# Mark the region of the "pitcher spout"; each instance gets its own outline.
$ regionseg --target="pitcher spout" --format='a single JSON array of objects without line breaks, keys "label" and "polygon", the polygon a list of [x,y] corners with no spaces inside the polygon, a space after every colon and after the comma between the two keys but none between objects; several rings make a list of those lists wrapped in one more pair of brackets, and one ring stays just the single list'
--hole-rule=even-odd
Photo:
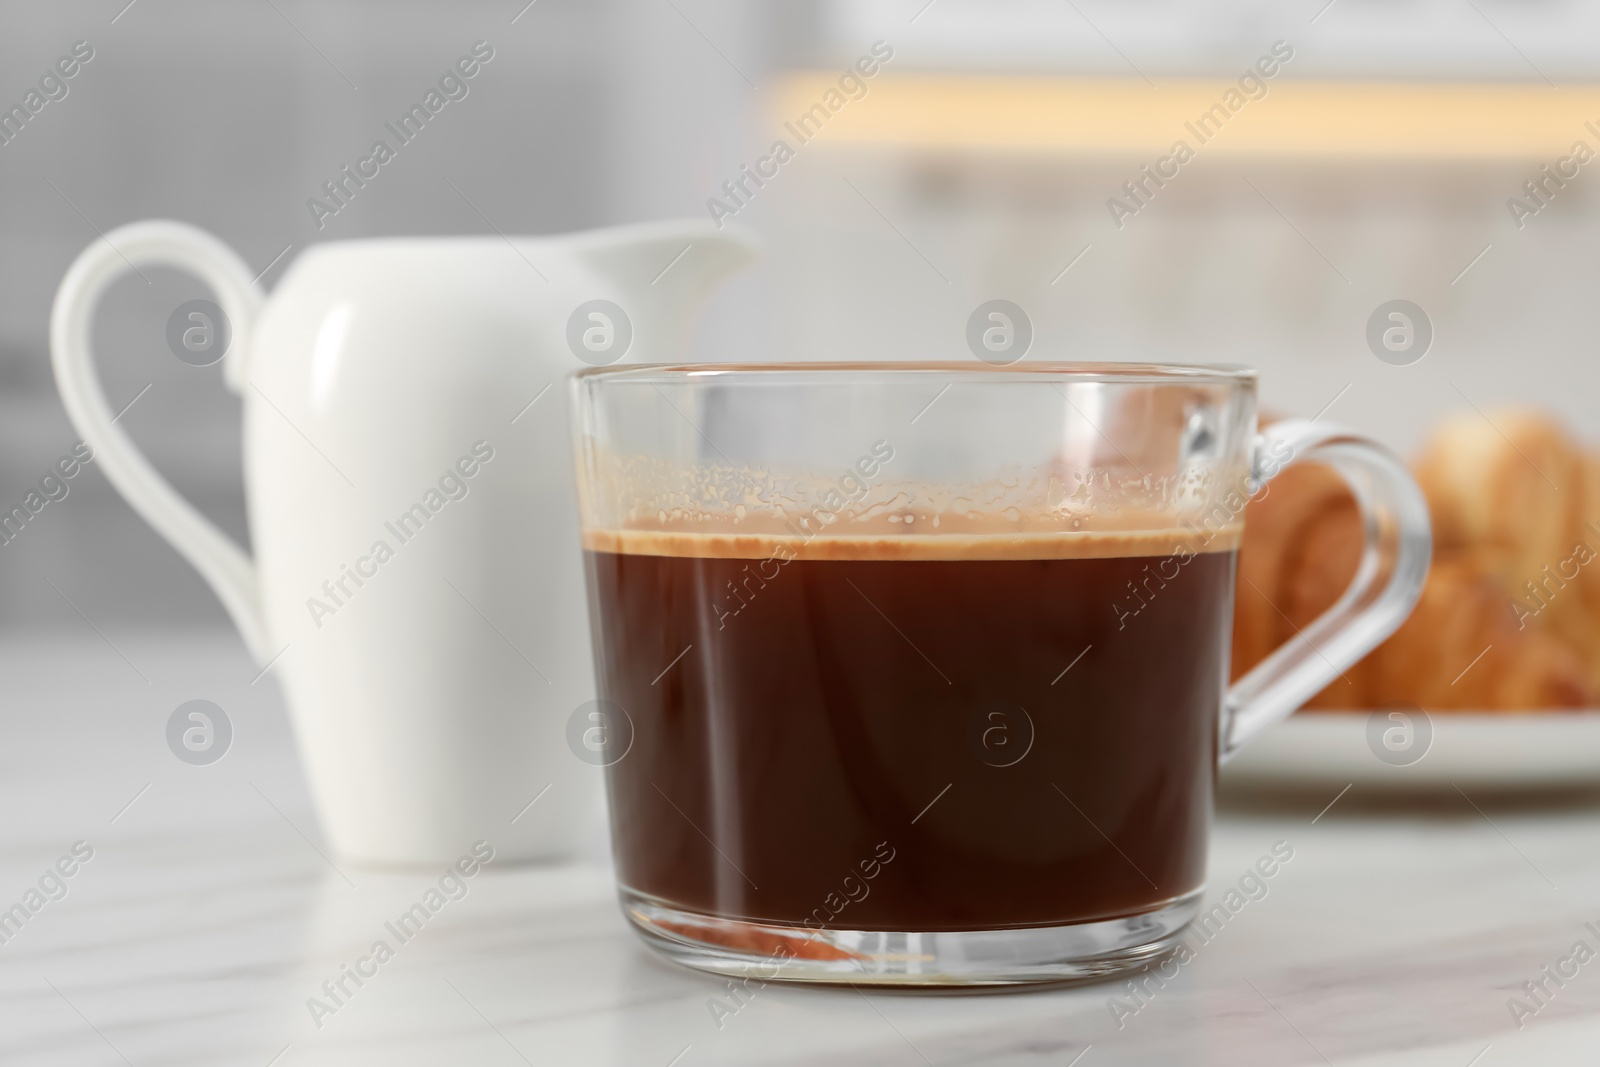
[{"label": "pitcher spout", "polygon": [[719,228],[711,221],[681,220],[613,227],[573,236],[566,253],[588,268],[620,296],[619,302],[633,321],[634,343],[628,354],[629,362],[674,360],[701,303],[719,282],[756,259],[758,245],[753,235],[736,227]]}]

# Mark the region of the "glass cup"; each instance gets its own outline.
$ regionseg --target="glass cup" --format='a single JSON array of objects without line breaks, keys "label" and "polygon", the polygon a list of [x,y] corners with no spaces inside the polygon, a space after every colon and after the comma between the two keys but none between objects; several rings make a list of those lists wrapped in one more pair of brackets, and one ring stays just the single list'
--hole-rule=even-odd
[{"label": "glass cup", "polygon": [[[1038,363],[1021,364],[642,365],[584,372],[574,379],[579,492],[600,698],[584,738],[606,770],[619,890],[625,913],[645,941],[683,964],[727,975],[905,985],[970,985],[1062,980],[1133,968],[1169,949],[1201,906],[1216,765],[1264,727],[1284,717],[1391,633],[1418,599],[1432,550],[1426,503],[1401,461],[1376,443],[1325,424],[1290,421],[1257,433],[1255,373],[1235,366]],[[1347,479],[1365,515],[1366,551],[1352,586],[1333,608],[1230,688],[1228,683],[1236,554],[1247,500],[1288,463],[1326,462]]]}]

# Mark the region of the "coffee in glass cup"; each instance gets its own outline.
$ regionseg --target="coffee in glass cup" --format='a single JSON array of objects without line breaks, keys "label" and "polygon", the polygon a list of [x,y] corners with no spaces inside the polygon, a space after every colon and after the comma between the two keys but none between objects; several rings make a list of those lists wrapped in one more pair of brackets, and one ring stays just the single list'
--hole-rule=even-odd
[{"label": "coffee in glass cup", "polygon": [[[576,381],[580,500],[602,709],[619,747],[606,770],[619,889],[627,915],[648,942],[684,963],[728,974],[893,984],[985,984],[1083,977],[1135,966],[1167,949],[1200,907],[1216,762],[1249,734],[1286,713],[1396,627],[1413,604],[1429,559],[1426,509],[1400,463],[1373,443],[1299,422],[1256,435],[1253,374],[1241,368],[1068,364],[1022,366],[815,365],[642,367],[584,373]],[[1329,462],[1350,477],[1371,518],[1370,561],[1344,602],[1228,692],[1235,561],[1247,499],[1281,466],[1304,458]]]}]

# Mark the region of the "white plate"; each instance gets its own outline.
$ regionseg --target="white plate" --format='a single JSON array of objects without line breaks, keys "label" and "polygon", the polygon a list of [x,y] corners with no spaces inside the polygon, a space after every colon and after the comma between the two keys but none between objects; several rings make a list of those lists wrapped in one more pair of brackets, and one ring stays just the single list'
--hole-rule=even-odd
[{"label": "white plate", "polygon": [[1220,770],[1223,787],[1341,786],[1352,783],[1404,790],[1478,786],[1543,789],[1600,786],[1600,710],[1569,712],[1410,714],[1387,711],[1303,712],[1267,730]]}]

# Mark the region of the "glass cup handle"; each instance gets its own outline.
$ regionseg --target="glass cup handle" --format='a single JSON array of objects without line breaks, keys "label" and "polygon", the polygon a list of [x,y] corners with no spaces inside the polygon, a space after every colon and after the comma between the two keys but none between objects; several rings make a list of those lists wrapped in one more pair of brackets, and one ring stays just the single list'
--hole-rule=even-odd
[{"label": "glass cup handle", "polygon": [[1363,518],[1364,547],[1357,571],[1349,587],[1335,604],[1233,685],[1224,696],[1219,757],[1224,762],[1266,727],[1285,718],[1399,628],[1420,597],[1432,556],[1431,526],[1426,500],[1401,459],[1370,439],[1344,429],[1303,420],[1289,420],[1272,425],[1257,436],[1252,455],[1251,487],[1252,495],[1289,465],[1301,462],[1324,463],[1339,473],[1354,494]]}]

